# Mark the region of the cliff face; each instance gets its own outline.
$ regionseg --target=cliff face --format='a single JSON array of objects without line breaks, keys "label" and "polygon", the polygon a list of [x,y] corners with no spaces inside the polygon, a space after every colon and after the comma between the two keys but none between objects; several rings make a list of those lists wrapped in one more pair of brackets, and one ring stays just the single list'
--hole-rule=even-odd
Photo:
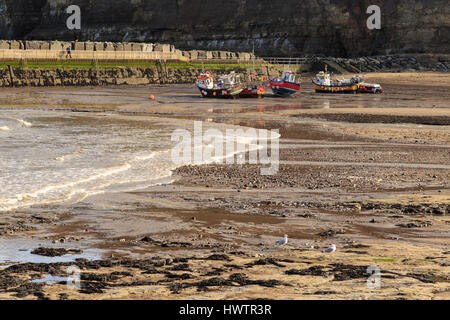
[{"label": "cliff face", "polygon": [[12,39],[16,37],[23,37],[38,27],[41,21],[42,8],[46,5],[47,1],[45,0],[0,0],[0,38],[7,39]]},{"label": "cliff face", "polygon": [[[447,0],[287,0],[281,2],[270,0],[132,0],[0,0],[0,38],[53,39],[67,40],[171,42],[181,49],[198,49],[251,51],[254,45],[258,55],[290,55],[321,54],[333,56],[356,56],[392,53],[450,53],[450,8]],[[82,10],[82,30],[69,32],[65,24],[68,15],[64,11],[67,5],[78,4]],[[366,8],[373,4],[380,5],[382,12],[382,30],[371,30],[366,27]]]}]

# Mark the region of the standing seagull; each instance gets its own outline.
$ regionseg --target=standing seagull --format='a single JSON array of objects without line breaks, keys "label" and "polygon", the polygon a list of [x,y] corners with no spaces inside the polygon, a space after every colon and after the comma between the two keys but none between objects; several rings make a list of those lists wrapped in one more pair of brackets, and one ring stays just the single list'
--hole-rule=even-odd
[{"label": "standing seagull", "polygon": [[280,246],[283,245],[287,244],[288,242],[288,235],[284,235],[284,238],[276,243],[276,245]]},{"label": "standing seagull", "polygon": [[324,253],[331,253],[336,251],[336,246],[337,245],[333,244],[331,246],[323,251],[321,252]]}]

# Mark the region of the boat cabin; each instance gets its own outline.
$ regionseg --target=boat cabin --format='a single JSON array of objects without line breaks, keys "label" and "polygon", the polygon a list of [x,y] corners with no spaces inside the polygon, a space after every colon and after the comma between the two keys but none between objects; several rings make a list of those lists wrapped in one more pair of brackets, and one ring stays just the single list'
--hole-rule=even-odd
[{"label": "boat cabin", "polygon": [[321,71],[316,75],[318,82],[319,85],[330,86],[331,84],[331,77],[329,73],[327,72]]},{"label": "boat cabin", "polygon": [[214,87],[214,83],[212,75],[208,72],[204,73],[201,74],[201,75],[197,77],[197,85],[199,88],[206,89],[213,89]]},{"label": "boat cabin", "polygon": [[233,71],[231,71],[228,75],[224,75],[219,78],[219,85],[217,86],[233,86],[240,82],[239,75],[238,75]]},{"label": "boat cabin", "polygon": [[290,82],[294,83],[296,77],[294,73],[290,71],[285,71],[282,76],[282,80],[287,81],[285,82]]}]

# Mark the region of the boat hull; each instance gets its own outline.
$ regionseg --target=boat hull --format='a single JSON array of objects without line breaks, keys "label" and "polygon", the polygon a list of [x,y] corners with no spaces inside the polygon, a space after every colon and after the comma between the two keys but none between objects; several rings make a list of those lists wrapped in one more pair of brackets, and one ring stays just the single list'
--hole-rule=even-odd
[{"label": "boat hull", "polygon": [[265,92],[265,88],[264,87],[260,87],[256,88],[256,87],[254,88],[245,88],[239,95],[240,98],[261,98],[264,96]]},{"label": "boat hull", "polygon": [[298,92],[301,88],[300,84],[288,82],[286,82],[270,81],[270,86],[275,96],[287,97],[292,95]]},{"label": "boat hull", "polygon": [[216,98],[221,99],[234,98],[239,97],[239,95],[243,90],[243,88],[239,87],[228,88],[212,89],[207,89],[199,87],[198,88],[203,96],[201,97],[208,98]]},{"label": "boat hull", "polygon": [[366,84],[361,84],[359,87],[358,92],[360,93],[375,94],[379,94],[383,93],[383,89],[380,86],[376,87],[374,85]]},{"label": "boat hull", "polygon": [[329,86],[319,85],[315,83],[314,84],[314,88],[316,92],[321,93],[345,94],[356,93],[357,93],[359,89],[359,85],[357,84],[345,86]]}]

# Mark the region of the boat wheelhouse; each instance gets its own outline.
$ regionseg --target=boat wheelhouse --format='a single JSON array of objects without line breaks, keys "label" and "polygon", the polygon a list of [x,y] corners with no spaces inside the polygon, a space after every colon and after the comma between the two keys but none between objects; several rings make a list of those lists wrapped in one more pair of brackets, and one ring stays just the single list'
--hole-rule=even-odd
[{"label": "boat wheelhouse", "polygon": [[213,89],[214,85],[214,81],[213,76],[208,72],[204,72],[206,73],[203,73],[197,77],[197,87],[201,89]]}]

